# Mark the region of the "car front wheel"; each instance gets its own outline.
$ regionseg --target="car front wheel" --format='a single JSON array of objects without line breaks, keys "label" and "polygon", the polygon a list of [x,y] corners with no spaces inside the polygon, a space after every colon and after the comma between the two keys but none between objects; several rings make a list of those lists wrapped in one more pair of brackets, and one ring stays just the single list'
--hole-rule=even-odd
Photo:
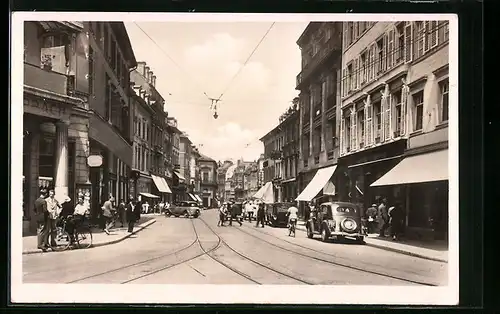
[{"label": "car front wheel", "polygon": [[323,229],[321,233],[321,238],[322,242],[328,242],[329,237],[328,236],[326,228],[323,228]]}]

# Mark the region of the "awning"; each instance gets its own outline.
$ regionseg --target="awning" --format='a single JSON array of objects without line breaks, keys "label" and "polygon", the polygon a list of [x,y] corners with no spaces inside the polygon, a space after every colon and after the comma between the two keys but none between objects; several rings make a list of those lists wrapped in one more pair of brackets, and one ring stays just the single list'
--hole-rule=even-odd
[{"label": "awning", "polygon": [[164,193],[171,193],[170,189],[167,190],[167,188],[163,183],[161,179],[162,178],[155,175],[151,175],[152,178],[159,192]]},{"label": "awning", "polygon": [[188,194],[188,195],[191,199],[193,201],[198,202],[198,200],[193,194],[189,193]]},{"label": "awning", "polygon": [[179,180],[183,181],[187,180],[177,171],[174,171],[174,173],[179,179]]},{"label": "awning", "polygon": [[152,194],[144,192],[143,192],[139,193],[139,194],[145,197],[157,199],[157,198],[161,198],[159,196]]},{"label": "awning", "polygon": [[255,193],[253,197],[253,198],[261,200],[265,203],[268,204],[274,203],[274,199],[273,184],[272,182],[268,182]]},{"label": "awning", "polygon": [[296,199],[296,201],[310,201],[327,185],[335,171],[337,166],[336,165],[324,168],[318,170],[313,178],[303,191],[299,195]]},{"label": "awning", "polygon": [[171,194],[172,192],[167,182],[166,183],[166,179],[162,177],[159,177],[164,187],[167,192],[164,193],[169,193]]},{"label": "awning", "polygon": [[407,157],[375,182],[370,185],[372,186],[380,186],[404,184],[430,182],[448,180],[448,149],[445,150]]},{"label": "awning", "polygon": [[195,194],[194,193],[195,198],[200,202],[202,203],[203,202],[199,195]]}]

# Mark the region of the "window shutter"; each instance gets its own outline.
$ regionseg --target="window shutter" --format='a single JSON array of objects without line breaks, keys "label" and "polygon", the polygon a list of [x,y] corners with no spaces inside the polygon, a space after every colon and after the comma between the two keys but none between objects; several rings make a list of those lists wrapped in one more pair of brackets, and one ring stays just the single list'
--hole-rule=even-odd
[{"label": "window shutter", "polygon": [[388,67],[387,61],[388,47],[388,34],[385,34],[383,38],[382,55],[382,69],[379,70],[383,73],[384,72],[385,72]]},{"label": "window shutter", "polygon": [[423,37],[424,50],[423,48],[424,55],[430,48],[430,44],[429,46],[430,40],[430,34],[431,32],[430,21],[425,21],[424,24],[423,34],[418,34]]},{"label": "window shutter", "polygon": [[369,63],[369,81],[373,80],[374,76],[375,62],[376,64],[375,53],[375,45],[372,45],[369,49],[370,60]]},{"label": "window shutter", "polygon": [[412,60],[413,52],[413,48],[412,37],[413,29],[412,31],[413,26],[412,22],[407,22],[404,29],[405,46],[404,48],[405,62],[411,62]]},{"label": "window shutter", "polygon": [[358,67],[359,62],[357,61],[360,61],[356,58],[354,61],[354,71],[353,75],[354,83],[353,90],[356,90],[358,87],[359,79],[359,69],[358,71],[359,65]]},{"label": "window shutter", "polygon": [[356,111],[354,110],[352,110],[351,115],[351,119],[352,123],[351,126],[351,142],[352,140],[351,147],[351,151],[356,150],[357,144],[357,122]]},{"label": "window shutter", "polygon": [[387,126],[388,130],[388,134],[389,136],[385,138],[388,139],[394,138],[393,137],[394,132],[393,129],[394,123],[392,115],[394,105],[393,103],[394,97],[393,99],[392,95],[389,95],[388,117],[388,124]]},{"label": "window shutter", "polygon": [[402,136],[406,134],[406,121],[407,117],[406,116],[406,112],[408,96],[408,87],[405,85],[403,85],[401,96],[401,121],[400,132],[401,136]]},{"label": "window shutter", "polygon": [[385,114],[387,103],[386,97],[383,94],[381,99],[380,106],[380,126],[381,124],[380,131],[380,135],[379,133],[380,138],[380,142],[383,142],[385,138]]},{"label": "window shutter", "polygon": [[394,61],[394,57],[395,47],[394,43],[395,39],[394,40],[395,34],[394,30],[390,30],[388,36],[388,44],[387,51],[388,49],[387,62],[387,69],[391,69],[393,67]]},{"label": "window shutter", "polygon": [[345,118],[342,113],[341,115],[341,119],[340,132],[340,153],[342,156],[345,152]]},{"label": "window shutter", "polygon": [[347,79],[347,69],[343,69],[342,80],[342,95],[343,97],[347,95],[347,85],[346,87]]},{"label": "window shutter", "polygon": [[367,146],[372,144],[373,134],[373,122],[372,124],[373,118],[373,111],[372,106],[370,102],[370,98],[368,95],[367,97],[365,105],[365,115],[366,119],[365,134],[365,145]]}]

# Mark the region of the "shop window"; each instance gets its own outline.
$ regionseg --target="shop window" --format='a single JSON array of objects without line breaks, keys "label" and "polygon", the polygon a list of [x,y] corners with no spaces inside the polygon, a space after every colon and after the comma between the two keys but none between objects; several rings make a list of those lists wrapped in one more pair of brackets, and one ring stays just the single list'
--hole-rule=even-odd
[{"label": "shop window", "polygon": [[443,122],[448,121],[449,117],[449,82],[448,78],[439,83],[441,100],[440,98],[440,122]]},{"label": "shop window", "polygon": [[54,174],[54,163],[55,165],[54,157],[55,149],[54,144],[54,140],[50,138],[41,138],[39,144],[39,177],[45,177],[52,178]]},{"label": "shop window", "polygon": [[411,97],[413,97],[414,113],[414,131],[421,130],[423,127],[423,107],[424,103],[423,96],[423,91],[421,91],[416,93]]}]

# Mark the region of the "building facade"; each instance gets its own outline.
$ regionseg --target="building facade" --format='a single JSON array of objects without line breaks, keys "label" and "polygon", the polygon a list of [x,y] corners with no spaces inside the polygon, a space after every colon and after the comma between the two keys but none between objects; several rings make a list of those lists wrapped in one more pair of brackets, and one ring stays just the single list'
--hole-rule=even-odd
[{"label": "building facade", "polygon": [[89,98],[94,98],[93,59],[93,52],[89,45],[89,39],[86,34],[89,25],[79,22],[56,22],[46,21],[40,22],[30,21],[24,23],[24,42],[23,157],[23,233],[35,233],[37,225],[33,211],[33,206],[41,188],[54,188],[58,198],[67,195],[73,200],[79,195],[86,196],[85,202],[90,202],[90,182],[87,158],[90,154],[89,134],[90,122]]},{"label": "building facade", "polygon": [[228,169],[233,165],[233,161],[227,160],[223,162],[224,163],[219,162],[217,172],[217,181],[218,189],[217,187],[218,199],[221,200],[226,200],[226,176]]},{"label": "building facade", "polygon": [[192,200],[189,194],[191,191],[191,178],[190,169],[192,150],[192,143],[188,136],[185,132],[181,132],[179,136],[179,152],[178,165],[175,170],[174,174],[176,178],[177,188],[176,186],[177,193],[176,197],[177,201],[182,200]]},{"label": "building facade", "polygon": [[[402,21],[398,22],[380,22],[368,24],[360,22],[344,22],[341,140],[341,157],[339,163],[347,165],[349,195],[356,201],[366,206],[378,197],[386,197],[390,203],[399,204],[406,209],[406,224],[408,233],[418,233],[418,237],[436,236],[445,238],[447,234],[448,195],[447,158],[448,132],[448,66],[449,62],[448,43],[448,21]],[[400,172],[405,165],[408,170]],[[435,171],[425,171],[431,168]]]},{"label": "building facade", "polygon": [[[175,203],[176,202],[182,200],[187,190],[187,185],[188,183],[184,177],[180,172],[181,160],[180,162],[181,143],[180,139],[183,132],[178,128],[178,124],[177,120],[173,117],[167,117],[167,125],[168,133],[171,138],[171,156],[172,164],[171,181],[172,197],[171,201]],[[170,177],[168,181],[170,184]]]},{"label": "building facade", "polygon": [[199,168],[200,186],[201,196],[203,204],[203,207],[209,208],[218,207],[217,198],[217,192],[218,184],[217,180],[218,174],[218,166],[217,162],[213,159],[202,154],[197,159],[197,167]]},{"label": "building facade", "polygon": [[247,166],[249,167],[247,167],[244,171],[243,178],[243,187],[244,191],[243,196],[244,199],[250,199],[256,194],[260,187],[259,184],[259,163],[256,161]]},{"label": "building facade", "polygon": [[201,191],[200,183],[201,179],[200,169],[199,166],[198,159],[202,156],[197,146],[195,145],[191,145],[191,155],[190,166],[191,188],[191,192],[199,196]]},{"label": "building facade", "polygon": [[[336,166],[339,155],[339,142],[337,137],[340,130],[338,121],[340,113],[340,92],[342,37],[342,23],[336,22],[311,22],[297,41],[302,53],[302,70],[297,76],[297,84],[296,89],[300,91],[299,97],[300,101],[299,130],[298,196],[301,201],[299,206],[300,214],[304,213],[305,203],[314,200],[321,202],[329,199],[323,197],[327,195],[338,198],[340,182],[344,180],[342,172],[336,171]],[[321,171],[331,173],[331,179],[327,182],[321,179],[330,175],[319,175]],[[324,189],[329,186],[328,191]],[[306,190],[309,185],[312,186]]]}]

